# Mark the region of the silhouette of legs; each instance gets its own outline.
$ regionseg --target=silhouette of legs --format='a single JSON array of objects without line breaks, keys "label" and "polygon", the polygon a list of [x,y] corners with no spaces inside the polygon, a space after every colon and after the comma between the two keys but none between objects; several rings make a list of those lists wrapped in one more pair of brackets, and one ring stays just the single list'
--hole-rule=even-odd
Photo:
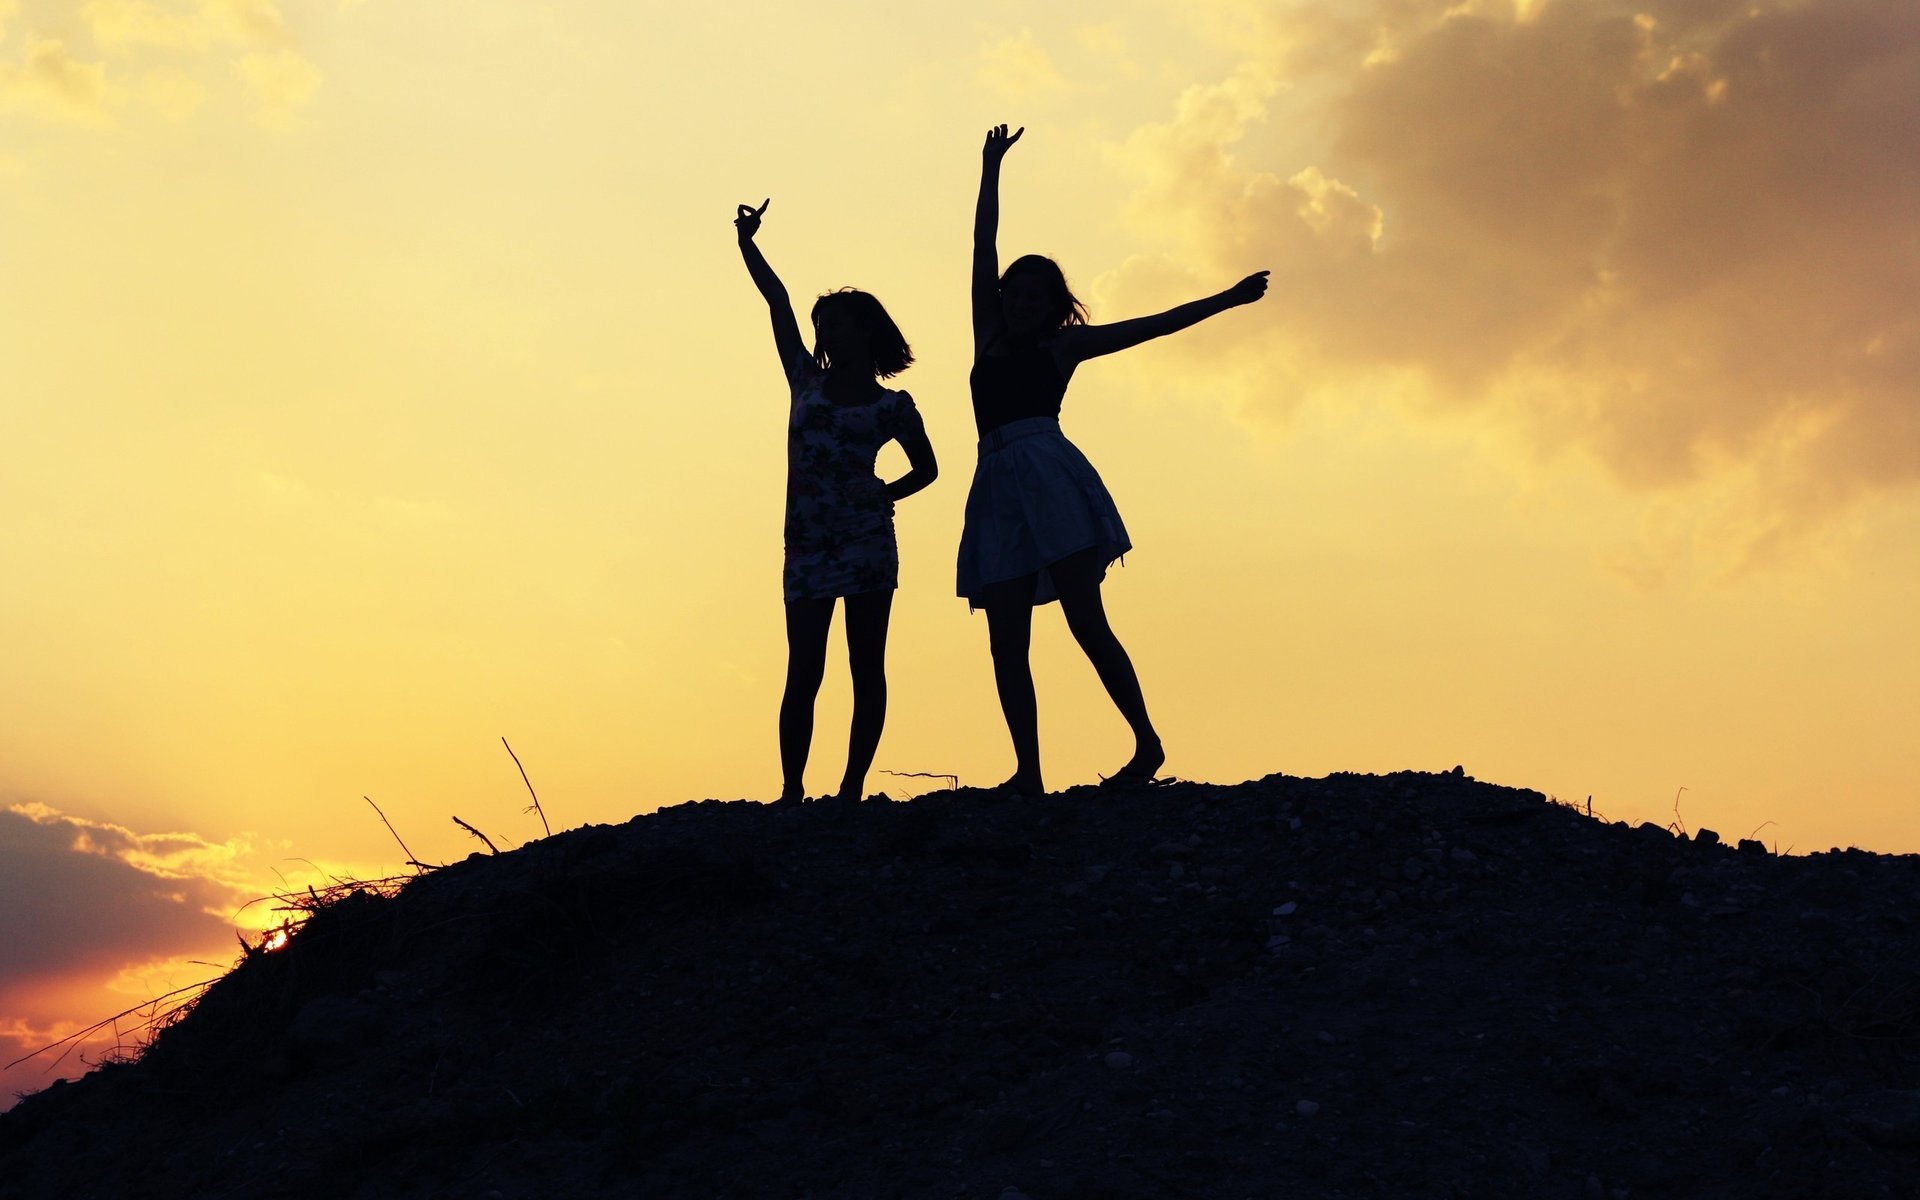
[{"label": "silhouette of legs", "polygon": [[1038,742],[1036,701],[1029,659],[1030,638],[1036,575],[988,585],[981,601],[987,615],[996,686],[1016,754],[1016,770],[1008,785],[1024,794],[1038,796],[1044,792]]},{"label": "silhouette of legs", "polygon": [[887,684],[885,674],[885,653],[893,591],[887,590],[845,597],[846,633],[853,694],[853,708],[846,770],[837,798],[857,801],[864,796],[865,781],[883,730],[887,705]]},{"label": "silhouette of legs", "polygon": [[[1105,564],[1098,549],[1087,549],[1048,566],[1069,628],[1136,738],[1134,756],[1108,779],[1114,783],[1143,782],[1152,779],[1166,759],[1162,743],[1150,720],[1134,667],[1108,622],[1099,588]],[[1043,790],[1037,729],[1037,708],[1029,658],[1033,603],[1038,576],[1031,575],[987,586],[981,600],[987,614],[997,690],[1016,753],[1016,773],[1008,784],[1025,793],[1038,796]]]},{"label": "silhouette of legs", "polygon": [[804,797],[803,775],[809,753],[814,720],[814,704],[824,672],[828,636],[834,604],[833,598],[786,600],[786,628],[789,651],[787,677],[779,714],[779,743],[783,777],[782,802],[798,801]]},{"label": "silhouette of legs", "polygon": [[1093,665],[1102,683],[1137,739],[1134,756],[1108,779],[1116,783],[1150,781],[1165,759],[1161,741],[1150,721],[1136,674],[1128,654],[1111,629],[1104,608],[1100,588],[1105,563],[1096,549],[1073,554],[1049,566],[1070,631]]}]

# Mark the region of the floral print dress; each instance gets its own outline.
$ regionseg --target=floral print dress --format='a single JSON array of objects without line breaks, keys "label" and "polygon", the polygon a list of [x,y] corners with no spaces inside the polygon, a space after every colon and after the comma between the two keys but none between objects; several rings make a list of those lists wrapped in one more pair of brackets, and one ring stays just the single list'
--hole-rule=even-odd
[{"label": "floral print dress", "polygon": [[808,357],[797,357],[788,370],[791,387],[785,529],[784,597],[788,600],[830,598],[897,588],[898,558],[892,517],[893,504],[874,471],[878,451],[885,443],[922,428],[922,420],[908,392],[882,389],[873,401],[861,404],[836,404],[825,395],[826,374]]}]

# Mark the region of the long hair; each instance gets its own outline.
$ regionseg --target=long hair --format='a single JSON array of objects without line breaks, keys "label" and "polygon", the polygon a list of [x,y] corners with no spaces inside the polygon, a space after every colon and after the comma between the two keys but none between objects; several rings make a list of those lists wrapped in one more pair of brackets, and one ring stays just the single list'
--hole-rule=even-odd
[{"label": "long hair", "polygon": [[[869,330],[874,373],[881,378],[889,378],[905,370],[914,360],[911,349],[898,327],[877,298],[870,294],[853,288],[841,288],[822,294],[811,308],[810,319],[816,330],[823,312],[833,307],[841,307]],[[813,355],[822,370],[832,366],[816,339]]]},{"label": "long hair", "polygon": [[1088,313],[1085,305],[1071,292],[1061,268],[1051,258],[1029,253],[1014,260],[1001,275],[998,286],[1003,291],[1009,280],[1018,274],[1031,273],[1043,281],[1049,295],[1048,327],[1052,330],[1075,324],[1087,324]]}]

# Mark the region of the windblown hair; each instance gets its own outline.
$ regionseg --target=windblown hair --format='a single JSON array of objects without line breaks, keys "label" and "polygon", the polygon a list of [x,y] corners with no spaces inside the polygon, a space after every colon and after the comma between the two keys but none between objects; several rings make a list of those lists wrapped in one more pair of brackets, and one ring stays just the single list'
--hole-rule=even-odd
[{"label": "windblown hair", "polygon": [[[823,312],[837,305],[863,324],[869,330],[874,373],[882,379],[901,373],[914,362],[914,356],[901,331],[877,298],[870,294],[853,288],[841,288],[823,294],[816,300],[809,317],[817,330]],[[832,364],[816,341],[813,353],[817,364],[824,370]]]},{"label": "windblown hair", "polygon": [[1087,324],[1088,314],[1086,307],[1070,290],[1062,270],[1052,259],[1036,254],[1020,256],[1006,268],[999,279],[999,286],[1003,291],[1008,281],[1018,274],[1029,273],[1042,280],[1052,301],[1048,315],[1048,326],[1057,329],[1073,324]]}]

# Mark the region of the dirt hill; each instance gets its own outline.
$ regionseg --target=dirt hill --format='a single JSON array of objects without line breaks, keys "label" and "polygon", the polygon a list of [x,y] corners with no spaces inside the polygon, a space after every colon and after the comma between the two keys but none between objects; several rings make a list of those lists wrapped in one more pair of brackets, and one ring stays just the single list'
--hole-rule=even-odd
[{"label": "dirt hill", "polygon": [[1920,859],[1846,851],[1792,858],[1593,819],[1530,792],[1477,782],[1455,773],[1265,779],[1237,786],[1178,783],[1111,795],[1084,788],[1025,803],[967,790],[843,810],[702,801],[427,872],[390,899],[363,893],[322,908],[283,950],[249,956],[140,1058],[30,1097],[0,1117],[0,1195],[10,1197],[788,1197],[1200,1197],[1855,1198],[1920,1195]]}]

